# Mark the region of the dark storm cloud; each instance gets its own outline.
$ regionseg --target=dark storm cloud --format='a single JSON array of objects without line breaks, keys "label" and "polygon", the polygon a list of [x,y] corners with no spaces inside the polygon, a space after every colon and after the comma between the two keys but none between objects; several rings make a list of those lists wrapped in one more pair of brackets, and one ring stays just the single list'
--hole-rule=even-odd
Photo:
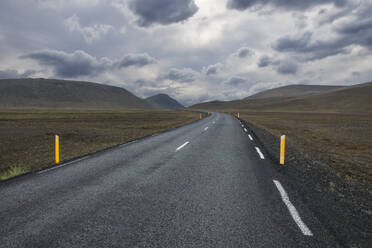
[{"label": "dark storm cloud", "polygon": [[156,60],[147,54],[127,54],[129,55],[125,55],[123,59],[118,63],[118,67],[120,68],[133,66],[138,67],[142,67],[147,65],[156,63]]},{"label": "dark storm cloud", "polygon": [[265,55],[260,57],[258,63],[257,62],[258,67],[263,68],[261,67],[266,67],[271,65],[276,66],[280,64],[282,62],[279,60]]},{"label": "dark storm cloud", "polygon": [[275,45],[274,44],[274,49],[280,52],[291,52],[305,55],[305,60],[311,60],[322,59],[332,55],[343,54],[348,53],[347,46],[351,44],[347,37],[342,39],[340,38],[332,40],[320,41],[318,40],[312,43],[312,33],[306,32],[300,37],[295,38],[287,36],[278,39]]},{"label": "dark storm cloud", "polygon": [[209,76],[218,74],[218,73],[221,69],[223,65],[221,63],[217,63],[217,64],[207,66],[207,67],[203,69],[205,74]]},{"label": "dark storm cloud", "polygon": [[139,79],[135,81],[135,86],[138,87],[155,87],[159,85],[158,83],[150,80],[143,79]]},{"label": "dark storm cloud", "polygon": [[62,51],[48,50],[36,52],[25,55],[20,58],[28,59],[32,59],[36,61],[43,66],[48,66],[52,67],[56,76],[72,78],[81,76],[96,75],[102,72],[110,66],[110,62],[107,60],[98,60],[94,57],[88,54],[83,51],[76,51],[73,53],[67,53]]},{"label": "dark storm cloud", "polygon": [[265,67],[269,66],[272,62],[270,57],[266,56],[261,56],[263,57],[260,57],[258,64],[259,67]]},{"label": "dark storm cloud", "polygon": [[192,82],[196,80],[196,72],[191,69],[187,68],[181,69],[172,68],[166,73],[162,76],[161,75],[160,80],[168,80],[180,82]]},{"label": "dark storm cloud", "polygon": [[253,54],[253,53],[250,49],[246,47],[244,47],[240,48],[237,52],[237,56],[240,58],[245,58]]},{"label": "dark storm cloud", "polygon": [[252,7],[258,7],[269,5],[280,8],[285,9],[289,9],[302,10],[310,8],[317,5],[333,3],[336,7],[342,7],[347,4],[348,0],[292,0],[228,0],[227,4],[227,8],[232,9],[240,10],[244,10],[248,9]]},{"label": "dark storm cloud", "polygon": [[312,34],[311,32],[307,32],[302,35],[302,36],[295,38],[294,38],[287,36],[278,39],[275,48],[278,51],[305,51],[309,50],[309,45],[311,40]]},{"label": "dark storm cloud", "polygon": [[369,18],[361,19],[346,24],[337,28],[336,29],[339,35],[343,36],[342,38],[347,41],[346,45],[354,44],[358,44],[359,45],[364,46],[372,50],[372,19],[370,16]]},{"label": "dark storm cloud", "polygon": [[20,73],[16,70],[0,70],[0,79],[20,78],[26,78],[36,73],[38,71],[32,70],[28,70],[23,73]]},{"label": "dark storm cloud", "polygon": [[225,84],[236,86],[242,84],[246,82],[246,80],[242,78],[238,77],[232,77],[227,81],[226,80]]},{"label": "dark storm cloud", "polygon": [[271,58],[267,56],[262,56],[259,60],[257,65],[261,68],[270,66],[274,67],[279,74],[296,74],[298,70],[298,64],[293,61],[289,60],[281,60],[273,58]]},{"label": "dark storm cloud", "polygon": [[158,0],[154,1],[142,0],[131,0],[129,3],[129,9],[138,16],[137,24],[143,27],[147,27],[153,24],[159,24],[166,25],[179,22],[186,20],[195,14],[198,10],[198,8],[194,1],[195,0]]},{"label": "dark storm cloud", "polygon": [[298,68],[297,64],[291,61],[282,61],[277,68],[277,72],[280,74],[296,74],[298,70]]},{"label": "dark storm cloud", "polygon": [[345,54],[350,52],[350,47],[354,45],[362,46],[372,51],[372,19],[370,15],[372,8],[372,3],[363,2],[359,10],[350,16],[345,14],[348,18],[346,20],[340,21],[332,27],[332,31],[336,34],[333,38],[322,40],[315,39],[312,32],[306,32],[298,37],[285,36],[278,39],[274,45],[274,49],[280,52],[290,52],[303,55],[305,60],[313,60],[320,59],[339,54]]},{"label": "dark storm cloud", "polygon": [[216,75],[217,73],[217,69],[219,69],[215,66],[211,66],[207,68],[206,75]]},{"label": "dark storm cloud", "polygon": [[67,53],[62,51],[50,50],[41,51],[32,53],[19,57],[23,59],[31,59],[37,61],[40,65],[52,67],[55,75],[61,77],[73,78],[81,76],[92,76],[97,75],[106,70],[111,70],[117,68],[122,68],[131,66],[142,67],[149,64],[155,63],[155,59],[146,54],[131,54],[125,55],[120,61],[112,61],[106,58],[98,59],[83,51],[76,51],[72,53]]}]

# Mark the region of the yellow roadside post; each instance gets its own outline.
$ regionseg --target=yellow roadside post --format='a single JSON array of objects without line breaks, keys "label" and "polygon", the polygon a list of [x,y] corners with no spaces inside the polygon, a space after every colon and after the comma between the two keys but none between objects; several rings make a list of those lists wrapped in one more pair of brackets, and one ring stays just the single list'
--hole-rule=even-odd
[{"label": "yellow roadside post", "polygon": [[59,147],[59,136],[57,135],[55,135],[55,158],[56,164],[59,164],[60,160]]},{"label": "yellow roadside post", "polygon": [[281,138],[280,154],[280,164],[283,165],[284,165],[285,155],[285,135],[282,135]]},{"label": "yellow roadside post", "polygon": [[202,114],[200,114],[200,119],[202,119]]},{"label": "yellow roadside post", "polygon": [[237,114],[238,118],[240,118],[240,113]]}]

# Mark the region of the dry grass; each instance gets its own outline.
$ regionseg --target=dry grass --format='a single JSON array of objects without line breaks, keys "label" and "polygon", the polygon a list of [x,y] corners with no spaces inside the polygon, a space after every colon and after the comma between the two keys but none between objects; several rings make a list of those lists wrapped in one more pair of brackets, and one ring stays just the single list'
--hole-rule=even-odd
[{"label": "dry grass", "polygon": [[14,166],[11,167],[11,168],[4,172],[0,174],[0,180],[5,180],[21,174],[23,174],[29,171],[29,169],[24,167]]},{"label": "dry grass", "polygon": [[241,112],[241,118],[257,126],[265,129],[278,137],[282,134],[286,134],[288,142],[295,146],[307,157],[330,167],[340,176],[347,179],[358,183],[372,192],[372,114],[345,114],[323,113],[294,113],[262,112],[258,113],[254,112]]},{"label": "dry grass", "polygon": [[58,134],[60,138],[61,160],[65,160],[93,152],[135,139],[149,135],[153,133],[171,129],[198,119],[200,114],[183,111],[151,111],[141,110],[119,111],[59,110],[36,110],[20,111],[2,110],[0,114],[0,175],[2,175],[2,179],[8,178],[25,172],[27,167],[30,171],[39,169],[43,166],[49,165],[54,163],[54,135]]}]

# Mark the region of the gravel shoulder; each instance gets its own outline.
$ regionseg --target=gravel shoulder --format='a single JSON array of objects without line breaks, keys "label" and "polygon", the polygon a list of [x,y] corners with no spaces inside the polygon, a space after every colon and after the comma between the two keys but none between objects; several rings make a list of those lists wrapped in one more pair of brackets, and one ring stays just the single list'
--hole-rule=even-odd
[{"label": "gravel shoulder", "polygon": [[286,143],[286,164],[284,168],[279,165],[279,161],[280,139],[266,130],[258,127],[244,120],[242,120],[250,130],[256,140],[264,149],[264,153],[277,165],[276,169],[288,188],[297,194],[327,229],[337,238],[338,242],[348,247],[371,247],[372,241],[372,198],[370,193],[365,189],[344,179],[337,175],[328,167],[305,156],[294,145]]}]

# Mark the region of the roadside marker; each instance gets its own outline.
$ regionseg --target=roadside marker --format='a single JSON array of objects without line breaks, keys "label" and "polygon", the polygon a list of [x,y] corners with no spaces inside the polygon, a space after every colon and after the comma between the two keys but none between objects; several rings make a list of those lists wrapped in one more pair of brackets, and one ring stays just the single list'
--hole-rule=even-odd
[{"label": "roadside marker", "polygon": [[202,119],[202,114],[200,114],[200,119]]},{"label": "roadside marker", "polygon": [[60,162],[59,145],[59,136],[57,135],[55,135],[55,160],[56,164],[59,164]]},{"label": "roadside marker", "polygon": [[239,114],[238,112],[237,117],[240,118],[240,113]]},{"label": "roadside marker", "polygon": [[282,135],[281,138],[280,154],[280,164],[283,165],[284,165],[285,157],[285,135]]}]

